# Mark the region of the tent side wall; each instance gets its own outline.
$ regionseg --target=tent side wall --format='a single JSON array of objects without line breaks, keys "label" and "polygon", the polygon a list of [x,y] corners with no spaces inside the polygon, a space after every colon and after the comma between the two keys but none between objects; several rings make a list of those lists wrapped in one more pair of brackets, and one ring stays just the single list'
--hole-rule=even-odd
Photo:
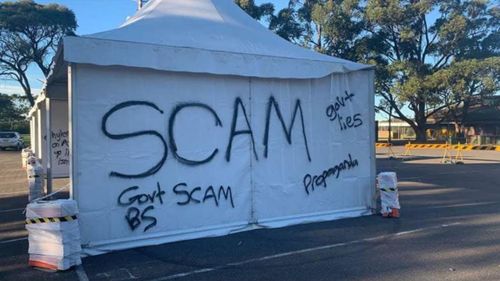
[{"label": "tent side wall", "polygon": [[47,98],[50,98],[50,109],[51,113],[50,117],[51,163],[51,173],[54,178],[62,178],[69,177],[70,154],[69,141],[69,120],[68,116],[69,112],[68,103],[68,85],[67,80],[63,82],[53,82],[48,84],[45,89]]},{"label": "tent side wall", "polygon": [[320,79],[270,79],[201,74],[192,74],[120,67],[106,67],[72,64],[70,74],[70,131],[72,146],[72,195],[79,203],[82,240],[86,254],[97,254],[107,251],[214,235],[222,235],[251,228],[250,224],[273,227],[306,222],[370,214],[374,175],[373,126],[373,73],[369,71],[330,75]]},{"label": "tent side wall", "polygon": [[70,157],[68,125],[68,104],[67,100],[51,99],[51,138],[51,168],[53,177],[60,178],[69,177],[69,163]]},{"label": "tent side wall", "polygon": [[[372,205],[374,154],[372,150],[374,115],[371,106],[367,106],[373,97],[371,85],[373,82],[372,71],[358,71],[345,74],[333,74],[321,79],[301,80],[267,79],[252,79],[251,87],[252,97],[252,119],[254,128],[262,127],[262,124],[270,124],[268,140],[263,139],[262,133],[258,131],[257,144],[257,151],[268,151],[268,157],[254,165],[253,176],[256,193],[254,199],[257,220],[261,226],[276,227],[305,222],[357,216],[370,213],[366,206]],[[291,126],[292,119],[296,110],[294,127],[290,127],[291,144],[288,144],[275,107],[269,107],[269,95],[275,99],[287,126]],[[305,134],[301,132],[300,121],[304,120]]]},{"label": "tent side wall", "polygon": [[[50,151],[51,167],[52,177],[59,178],[69,177],[69,163],[70,157],[68,127],[68,104],[67,100],[50,98],[50,135],[51,147]],[[41,160],[45,173],[47,170],[47,162],[49,159],[47,149],[47,111],[46,107],[49,99],[45,98],[37,103],[36,108],[30,120],[30,130],[31,145],[35,154]],[[59,87],[59,91],[67,91],[66,87]]]},{"label": "tent side wall", "polygon": [[[230,166],[226,160],[225,154],[233,113],[233,106],[236,99],[249,101],[249,89],[248,78],[228,77],[220,79],[214,76],[179,74],[139,69],[98,67],[76,64],[71,64],[70,86],[72,165],[72,193],[79,205],[82,242],[88,254],[95,254],[104,251],[212,235],[222,235],[246,227],[251,216],[250,159],[250,139],[245,135],[233,139]],[[212,160],[207,164],[180,163],[178,159],[180,155],[188,160],[199,161],[209,158],[214,153]],[[168,136],[176,139],[179,156],[175,156]],[[238,128],[245,128],[245,120],[241,113],[237,121]],[[171,119],[177,105],[176,120]],[[169,123],[173,123],[172,131],[169,135]]]}]

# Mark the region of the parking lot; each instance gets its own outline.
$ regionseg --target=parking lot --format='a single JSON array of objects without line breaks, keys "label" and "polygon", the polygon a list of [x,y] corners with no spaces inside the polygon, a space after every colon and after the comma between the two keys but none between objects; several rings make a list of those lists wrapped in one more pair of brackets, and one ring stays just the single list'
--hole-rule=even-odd
[{"label": "parking lot", "polygon": [[[396,171],[399,178],[401,219],[385,219],[377,215],[319,223],[308,224],[276,229],[262,229],[219,237],[192,240],[115,252],[109,254],[85,258],[81,267],[63,272],[52,273],[33,269],[27,265],[27,243],[23,212],[27,199],[27,186],[25,172],[21,167],[19,151],[0,151],[0,280],[240,280],[445,280],[469,280],[500,281],[500,152],[476,151],[464,152],[464,165],[441,164],[442,150],[415,150],[409,158],[393,160],[388,158],[392,155],[383,148],[377,150],[377,171]],[[56,188],[66,185],[68,180],[57,180]],[[403,148],[394,148],[395,154],[402,154]]]}]

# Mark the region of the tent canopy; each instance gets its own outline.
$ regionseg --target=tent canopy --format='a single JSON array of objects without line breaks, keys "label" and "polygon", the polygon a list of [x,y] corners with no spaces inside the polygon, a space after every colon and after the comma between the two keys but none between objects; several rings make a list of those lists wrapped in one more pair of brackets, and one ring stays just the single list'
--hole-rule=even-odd
[{"label": "tent canopy", "polygon": [[108,31],[80,37],[67,37],[64,41],[64,60],[77,63],[86,63],[107,66],[115,65],[148,68],[160,70],[199,73],[205,73],[267,78],[319,78],[334,73],[343,73],[368,68],[369,66],[317,53],[290,43],[267,29],[250,17],[230,0],[152,0],[119,28]]}]

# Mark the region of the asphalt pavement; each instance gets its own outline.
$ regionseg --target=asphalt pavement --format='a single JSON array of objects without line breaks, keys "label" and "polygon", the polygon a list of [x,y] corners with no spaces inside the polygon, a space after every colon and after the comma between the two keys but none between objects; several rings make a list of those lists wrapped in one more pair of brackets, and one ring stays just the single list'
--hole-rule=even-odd
[{"label": "asphalt pavement", "polygon": [[[20,167],[20,156],[18,152],[0,152],[0,280],[156,280],[385,280],[461,280],[500,281],[500,152],[466,151],[463,165],[441,164],[442,151],[433,150],[413,151],[412,156],[394,160],[388,159],[391,155],[384,149],[379,149],[377,155],[377,171],[396,171],[399,178],[400,202],[402,206],[400,219],[385,219],[377,215],[319,223],[306,224],[276,229],[261,229],[219,237],[192,240],[115,252],[103,255],[85,258],[81,267],[63,272],[46,272],[30,268],[27,264],[27,243],[22,211],[27,201],[25,173]],[[402,154],[402,148],[394,148],[396,154]],[[56,186],[63,186],[65,181],[57,181]]]}]

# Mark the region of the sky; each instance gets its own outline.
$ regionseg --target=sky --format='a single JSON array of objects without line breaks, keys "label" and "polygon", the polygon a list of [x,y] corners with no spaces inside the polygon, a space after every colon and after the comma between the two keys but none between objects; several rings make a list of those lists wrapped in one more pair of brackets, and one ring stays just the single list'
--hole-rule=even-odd
[{"label": "sky", "polygon": [[[137,0],[35,0],[39,4],[57,3],[66,6],[72,10],[76,15],[78,26],[76,34],[83,35],[95,33],[115,28],[119,26],[125,21],[127,17],[131,16],[136,12],[137,6]],[[28,71],[28,75],[33,93],[38,94],[43,85],[44,77],[42,73],[36,66],[32,66]],[[0,78],[0,93],[16,94],[23,94],[22,89],[18,86],[17,82],[4,78]],[[265,1],[257,0],[254,3],[259,4],[266,2],[270,2],[276,5],[276,9],[280,9],[287,5],[288,0],[269,0]],[[5,2],[8,0],[0,0],[0,2]]]}]

